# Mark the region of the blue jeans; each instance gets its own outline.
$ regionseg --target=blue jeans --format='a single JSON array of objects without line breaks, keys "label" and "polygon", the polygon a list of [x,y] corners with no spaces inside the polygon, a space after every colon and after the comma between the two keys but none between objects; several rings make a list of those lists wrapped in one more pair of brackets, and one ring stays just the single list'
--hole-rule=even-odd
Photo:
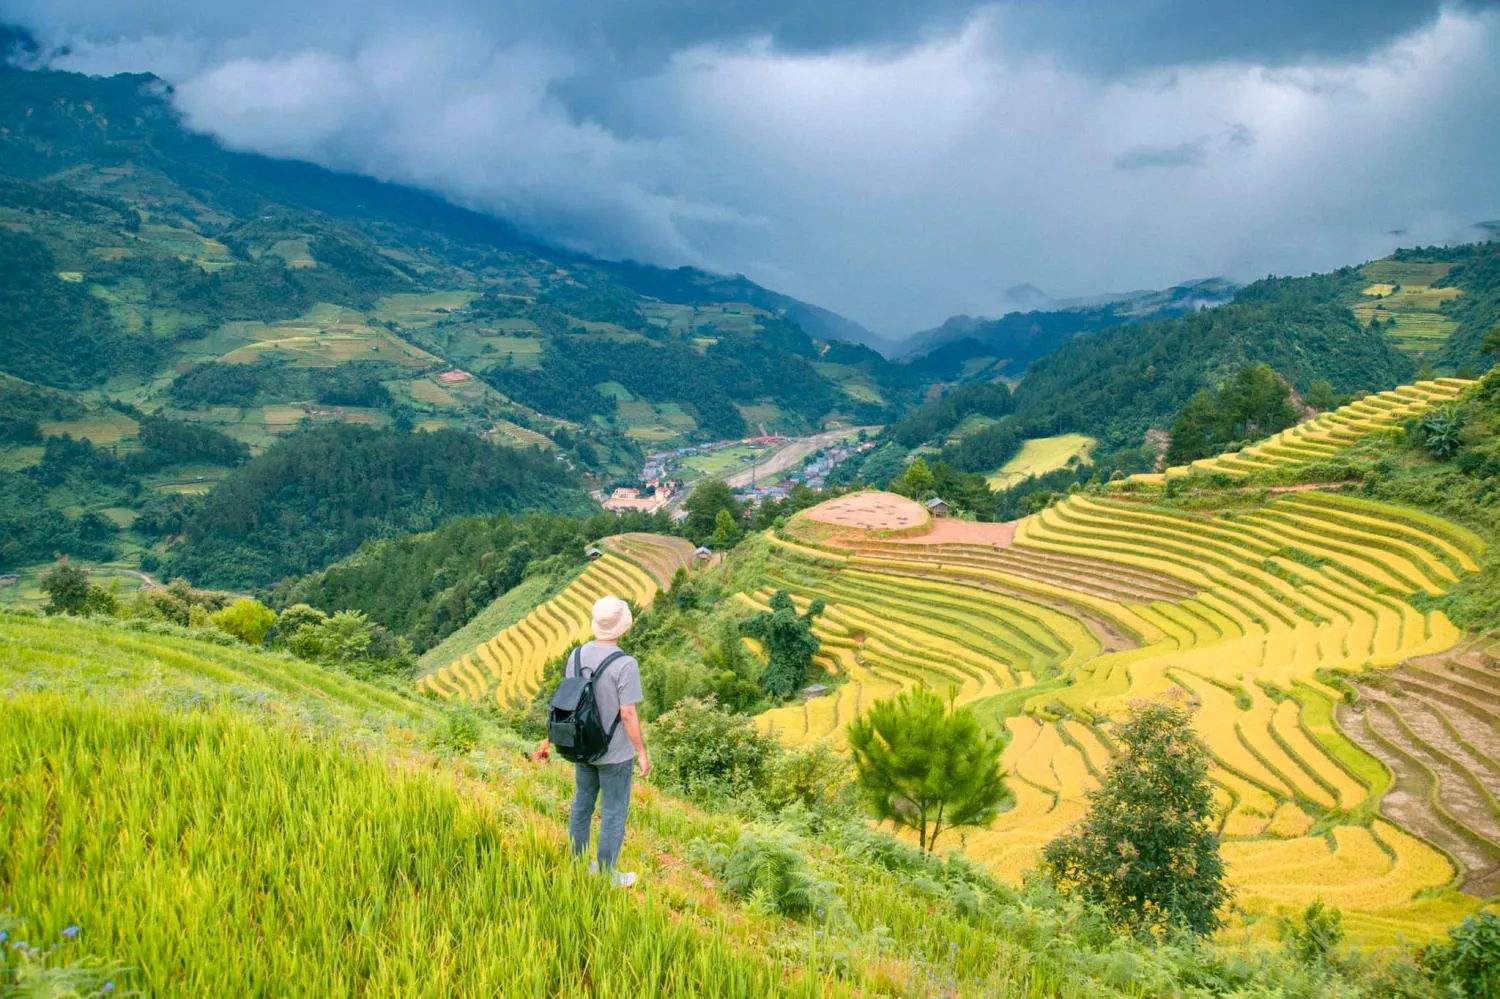
[{"label": "blue jeans", "polygon": [[598,765],[575,763],[576,789],[570,812],[569,832],[573,856],[578,857],[587,852],[590,842],[592,821],[596,799],[602,795],[601,819],[598,846],[598,862],[601,872],[614,869],[624,839],[635,761],[631,759],[617,764]]}]

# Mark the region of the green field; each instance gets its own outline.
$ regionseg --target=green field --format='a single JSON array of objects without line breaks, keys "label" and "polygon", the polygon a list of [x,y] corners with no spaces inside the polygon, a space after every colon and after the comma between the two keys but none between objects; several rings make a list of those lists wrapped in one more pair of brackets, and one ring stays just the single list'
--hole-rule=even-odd
[{"label": "green field", "polygon": [[1024,443],[1020,452],[1003,466],[986,477],[992,488],[1000,489],[1007,488],[1032,476],[1038,476],[1067,467],[1076,459],[1087,463],[1089,454],[1096,442],[1093,438],[1081,434],[1073,433],[1053,437],[1029,439]]},{"label": "green field", "polygon": [[1369,283],[1351,307],[1360,324],[1367,325],[1377,317],[1387,329],[1387,336],[1398,349],[1419,357],[1440,348],[1457,328],[1457,323],[1442,312],[1443,304],[1461,295],[1457,288],[1432,288],[1432,284],[1444,278],[1452,268],[1451,264],[1414,261],[1380,260],[1364,266],[1360,272]]},{"label": "green field", "polygon": [[128,438],[134,438],[140,425],[130,417],[111,409],[100,409],[91,418],[73,421],[46,422],[41,425],[43,434],[49,437],[57,437],[67,434],[76,439],[86,439],[97,445],[112,445]]},{"label": "green field", "polygon": [[253,363],[264,358],[276,358],[300,367],[328,367],[352,361],[382,361],[414,369],[424,369],[441,365],[441,359],[396,337],[385,329],[369,325],[361,313],[322,303],[300,319],[274,323],[247,323],[238,325],[237,331],[246,341],[222,355],[219,360],[226,363]]},{"label": "green field", "polygon": [[756,456],[762,460],[773,452],[769,448],[751,445],[734,445],[704,454],[682,458],[681,463],[701,477],[718,478],[745,469],[749,468],[751,456]]},{"label": "green field", "polygon": [[851,398],[859,402],[884,405],[886,401],[879,388],[867,373],[853,366],[821,362],[813,362],[812,367],[820,374],[834,382]]},{"label": "green field", "polygon": [[466,307],[477,295],[471,291],[437,291],[425,293],[407,293],[387,295],[378,302],[373,315],[378,319],[396,322],[403,326],[415,326],[424,325],[446,319],[452,310]]},{"label": "green field", "polygon": [[637,441],[659,443],[676,439],[696,429],[696,421],[677,403],[654,403],[632,397],[622,385],[610,382],[596,386],[600,392],[616,397],[616,419],[623,427],[626,434]]}]

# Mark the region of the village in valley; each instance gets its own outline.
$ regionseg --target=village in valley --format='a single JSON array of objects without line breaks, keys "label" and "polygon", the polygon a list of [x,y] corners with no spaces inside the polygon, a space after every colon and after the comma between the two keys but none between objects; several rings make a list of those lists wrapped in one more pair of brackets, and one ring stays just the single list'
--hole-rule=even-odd
[{"label": "village in valley", "polygon": [[682,446],[647,455],[638,485],[620,485],[601,501],[605,509],[617,512],[652,512],[677,509],[695,482],[716,478],[726,480],[740,498],[753,504],[784,499],[794,486],[801,484],[822,492],[832,471],[849,458],[875,448],[875,443],[863,429],[798,438],[774,434]]}]

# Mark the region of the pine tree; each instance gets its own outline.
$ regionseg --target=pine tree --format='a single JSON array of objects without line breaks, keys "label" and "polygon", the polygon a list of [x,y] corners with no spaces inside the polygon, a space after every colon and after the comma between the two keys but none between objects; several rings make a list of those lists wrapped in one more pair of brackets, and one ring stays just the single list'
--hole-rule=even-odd
[{"label": "pine tree", "polygon": [[848,729],[849,744],[855,760],[861,792],[874,817],[916,831],[922,849],[932,851],[942,831],[952,828],[987,826],[997,814],[1005,791],[998,763],[1003,747],[1001,741],[983,730],[972,710],[959,707],[926,688],[914,688],[873,704],[868,713],[852,722]]}]

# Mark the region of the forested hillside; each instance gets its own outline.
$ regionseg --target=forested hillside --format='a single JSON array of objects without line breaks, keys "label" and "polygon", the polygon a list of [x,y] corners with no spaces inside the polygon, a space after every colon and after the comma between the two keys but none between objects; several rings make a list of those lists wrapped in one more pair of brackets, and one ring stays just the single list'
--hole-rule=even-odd
[{"label": "forested hillside", "polygon": [[1073,430],[1137,440],[1147,427],[1164,423],[1200,388],[1215,387],[1248,363],[1265,363],[1301,392],[1318,379],[1328,380],[1336,393],[1389,388],[1413,376],[1415,365],[1377,332],[1361,327],[1342,300],[1362,280],[1354,268],[1303,278],[1269,278],[1241,289],[1231,304],[1180,318],[1134,327],[1117,327],[1073,341],[1033,365],[1016,393],[1016,414],[1036,435]]},{"label": "forested hillside", "polygon": [[[178,391],[163,399],[161,376],[209,360],[248,365],[278,359],[293,367],[322,367],[353,360],[378,362],[391,397],[359,402],[381,414],[452,426],[498,420],[563,438],[583,464],[625,471],[645,441],[739,435],[751,424],[773,431],[807,431],[834,417],[876,422],[902,406],[914,389],[902,371],[869,350],[825,360],[830,335],[868,336],[858,325],[740,279],[598,261],[528,242],[503,222],[464,211],[417,192],[293,163],[234,153],[181,127],[162,83],[144,75],[104,78],[4,69],[0,79],[0,221],[4,221],[8,319],[18,332],[0,355],[2,370],[48,384],[91,384],[105,373],[134,375],[111,386],[143,406],[168,401],[249,439],[258,421],[204,409],[305,401],[318,395],[293,379],[262,379],[261,390],[219,402]],[[448,367],[459,367],[499,390],[476,383],[459,392],[430,380]],[[578,361],[579,369],[556,370],[559,356]]]},{"label": "forested hillside", "polygon": [[430,530],[456,516],[494,511],[547,510],[569,515],[587,512],[593,505],[568,469],[534,449],[499,448],[468,434],[445,430],[411,435],[351,426],[328,426],[299,433],[228,476],[184,519],[184,541],[172,549],[163,570],[208,585],[239,589],[273,584],[287,576],[309,573],[355,551],[366,540]]}]

